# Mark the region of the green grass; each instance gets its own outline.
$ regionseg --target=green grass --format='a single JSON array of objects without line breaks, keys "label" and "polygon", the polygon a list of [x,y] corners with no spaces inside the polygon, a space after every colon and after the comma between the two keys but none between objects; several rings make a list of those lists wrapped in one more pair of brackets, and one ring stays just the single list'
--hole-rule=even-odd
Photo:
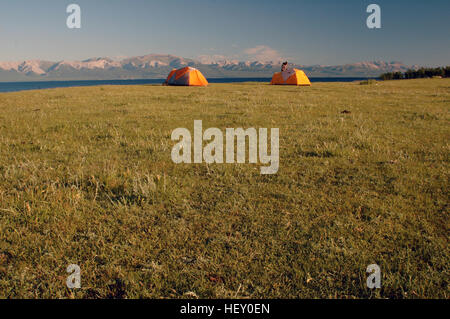
[{"label": "green grass", "polygon": [[[144,86],[117,86],[70,88],[0,94],[0,298],[182,298],[190,297],[211,298],[449,298],[449,195],[450,79],[383,82],[365,86],[358,83],[318,83],[309,88],[271,86],[264,84],[214,84],[207,88]],[[171,132],[179,126],[192,130],[195,119],[203,120],[203,127],[280,128],[280,169],[276,175],[260,175],[258,164],[174,164],[171,159]],[[366,267],[374,262],[381,266],[383,288],[376,290],[366,288]],[[81,289],[72,291],[65,287],[67,265],[73,263],[81,267]]]},{"label": "green grass", "polygon": [[377,84],[378,82],[377,80],[373,79],[369,79],[367,80],[362,81],[361,80],[360,85],[370,85]]}]

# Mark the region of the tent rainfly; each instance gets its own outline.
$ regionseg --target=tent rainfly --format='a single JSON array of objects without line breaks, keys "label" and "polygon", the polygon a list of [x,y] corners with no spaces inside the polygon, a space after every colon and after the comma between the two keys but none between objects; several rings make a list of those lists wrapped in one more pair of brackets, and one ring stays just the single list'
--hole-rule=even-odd
[{"label": "tent rainfly", "polygon": [[186,67],[176,70],[172,70],[168,76],[165,82],[166,85],[185,86],[207,86],[208,82],[201,72],[194,68],[190,67]]},{"label": "tent rainfly", "polygon": [[288,85],[307,86],[311,86],[311,83],[309,79],[304,72],[304,71],[296,69],[289,69],[284,71],[280,72],[274,74],[271,83],[273,85]]}]

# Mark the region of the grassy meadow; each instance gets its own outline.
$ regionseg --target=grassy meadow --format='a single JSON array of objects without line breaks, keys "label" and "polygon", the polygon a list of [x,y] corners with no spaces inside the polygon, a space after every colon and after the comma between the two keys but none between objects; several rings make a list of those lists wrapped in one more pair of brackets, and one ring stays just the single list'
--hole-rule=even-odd
[{"label": "grassy meadow", "polygon": [[[450,79],[425,79],[368,83],[313,83],[313,87],[285,87],[256,83],[232,84],[213,84],[206,88],[149,86],[111,86],[56,89],[0,94],[0,298],[449,298],[449,230]],[[280,167],[277,175],[260,175],[260,164],[174,164],[171,159],[171,133],[175,128],[184,127],[193,131],[193,120],[203,120],[203,128],[280,128]],[[81,289],[71,290],[66,287],[66,268],[70,263],[81,266]],[[374,263],[381,267],[381,289],[370,290],[366,286],[367,266]]]}]

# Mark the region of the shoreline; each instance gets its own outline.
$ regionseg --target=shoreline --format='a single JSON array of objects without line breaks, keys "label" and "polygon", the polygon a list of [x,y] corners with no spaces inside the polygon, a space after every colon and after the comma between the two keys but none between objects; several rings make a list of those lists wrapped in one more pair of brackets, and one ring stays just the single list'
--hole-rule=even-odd
[{"label": "shoreline", "polygon": [[[129,85],[161,85],[166,79],[134,79],[132,80],[80,80],[58,81],[40,81],[18,82],[0,82],[0,93],[7,93],[27,91],[59,88],[82,87],[86,87],[110,85],[120,85],[124,86]],[[227,84],[238,83],[238,84],[255,82],[262,83],[270,83],[271,78],[267,78],[212,78],[208,79],[210,84]],[[339,82],[348,83],[370,79],[377,79],[372,77],[311,77],[310,79],[312,83],[337,83]]]}]

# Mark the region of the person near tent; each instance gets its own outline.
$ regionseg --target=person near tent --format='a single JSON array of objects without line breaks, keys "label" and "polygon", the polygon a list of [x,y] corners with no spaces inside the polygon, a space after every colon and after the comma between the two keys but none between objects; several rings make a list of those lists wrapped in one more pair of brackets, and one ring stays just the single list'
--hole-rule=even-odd
[{"label": "person near tent", "polygon": [[281,72],[275,73],[272,78],[271,85],[288,85],[307,86],[311,86],[311,83],[304,71],[294,68],[288,68],[288,61],[282,63],[281,68]]}]

